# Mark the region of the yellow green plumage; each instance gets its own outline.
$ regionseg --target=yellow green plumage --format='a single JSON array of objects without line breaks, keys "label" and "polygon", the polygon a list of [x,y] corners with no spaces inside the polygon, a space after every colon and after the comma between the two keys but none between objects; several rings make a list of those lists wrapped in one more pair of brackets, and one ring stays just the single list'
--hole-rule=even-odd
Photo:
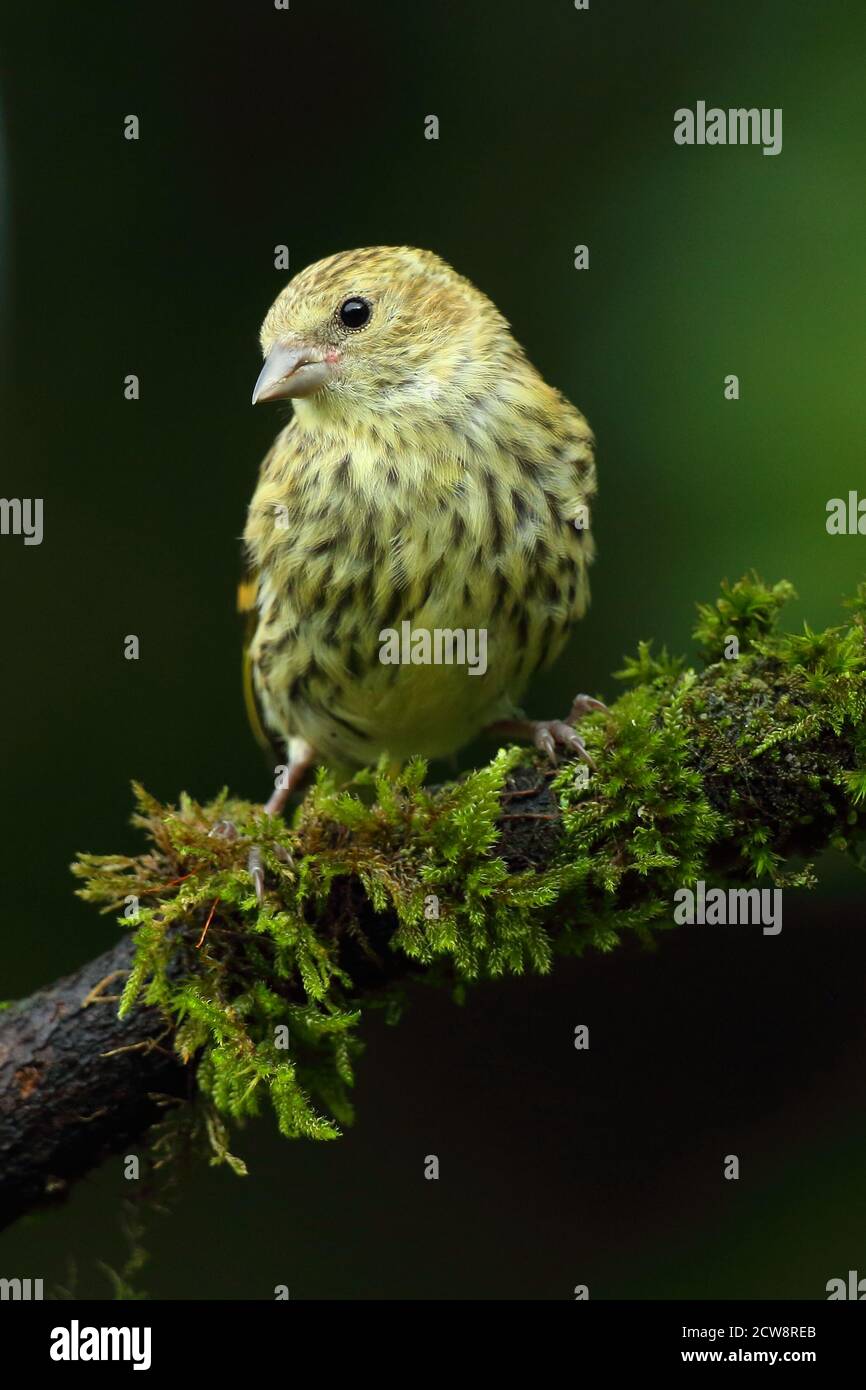
[{"label": "yellow green plumage", "polygon": [[[245,591],[256,616],[248,650],[249,678],[265,731],[283,741],[302,740],[321,759],[342,765],[370,763],[385,751],[394,759],[451,754],[487,724],[514,715],[530,676],[557,657],[588,600],[587,568],[593,551],[587,508],[596,486],[592,434],[582,414],[537,374],[491,300],[432,253],[408,248],[375,248],[336,255],[299,273],[278,297],[263,323],[262,344],[266,356],[278,350],[304,363],[270,393],[296,396],[293,416],[263,462],[244,535],[252,576]],[[413,629],[486,629],[488,666],[482,676],[457,665],[388,665],[381,662],[382,633],[408,620]],[[358,330],[340,321],[341,305],[359,300],[369,307],[369,321]],[[317,389],[291,387],[297,376],[312,377]]]}]

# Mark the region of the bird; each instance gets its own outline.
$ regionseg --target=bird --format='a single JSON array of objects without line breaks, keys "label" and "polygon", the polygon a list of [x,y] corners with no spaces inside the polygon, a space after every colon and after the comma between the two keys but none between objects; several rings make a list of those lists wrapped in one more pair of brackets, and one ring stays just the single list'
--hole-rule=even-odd
[{"label": "bird", "polygon": [[[574,723],[603,703],[579,694],[565,719],[529,720],[518,703],[534,673],[556,661],[589,601],[588,569],[595,553],[588,506],[596,491],[595,438],[583,414],[536,370],[493,301],[434,252],[407,246],[379,246],[340,252],[302,268],[282,289],[265,315],[259,336],[264,360],[252,402],[292,402],[292,413],[261,464],[244,531],[246,570],[238,602],[247,619],[243,682],[251,722],[261,742],[275,750],[283,773],[264,809],[277,815],[314,763],[349,769],[375,764],[384,754],[392,764],[451,756],[481,731],[533,742],[554,764],[560,747],[593,764]],[[459,660],[464,647],[478,655],[483,645],[485,661]]]}]

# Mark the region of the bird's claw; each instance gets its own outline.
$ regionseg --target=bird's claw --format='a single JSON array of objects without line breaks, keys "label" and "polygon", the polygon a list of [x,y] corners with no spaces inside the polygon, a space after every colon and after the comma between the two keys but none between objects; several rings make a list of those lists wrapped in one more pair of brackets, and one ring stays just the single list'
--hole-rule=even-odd
[{"label": "bird's claw", "polygon": [[220,820],[214,824],[212,828],[208,833],[209,837],[214,837],[223,839],[227,841],[235,841],[239,836],[239,832],[235,824],[229,820]]},{"label": "bird's claw", "polygon": [[573,725],[586,715],[597,712],[609,714],[609,709],[604,703],[585,694],[578,694],[574,699],[566,720],[534,721],[532,725],[534,745],[547,756],[553,765],[557,765],[556,749],[558,744],[576,754],[593,772],[597,771],[595,763]]},{"label": "bird's claw", "polygon": [[574,697],[571,709],[565,720],[566,724],[573,724],[588,714],[596,712],[609,714],[610,710],[604,703],[585,694],[579,694]]},{"label": "bird's claw", "polygon": [[[252,879],[257,901],[260,907],[263,903],[265,878],[262,851],[259,845],[253,845],[249,852],[247,860],[247,869]],[[291,852],[284,846],[278,844],[272,846],[271,850],[275,857],[293,871],[296,866]]]},{"label": "bird's claw", "polygon": [[533,721],[533,741],[536,747],[547,756],[553,766],[557,765],[556,749],[558,744],[574,753],[595,772],[596,766],[583,741],[571,725],[561,720],[551,720],[549,721]]},{"label": "bird's claw", "polygon": [[[257,902],[261,906],[264,900],[265,874],[262,850],[259,845],[253,844],[248,852],[247,861],[247,870],[252,880]],[[222,820],[214,824],[209,833],[209,837],[221,838],[227,842],[236,842],[241,836],[236,826],[231,820]],[[292,870],[295,866],[291,852],[282,845],[272,846],[274,856]],[[266,805],[265,810],[268,814],[273,814]]]},{"label": "bird's claw", "polygon": [[258,904],[262,905],[264,898],[264,869],[261,850],[259,846],[253,845],[249,852],[247,860],[247,868],[252,880]]}]

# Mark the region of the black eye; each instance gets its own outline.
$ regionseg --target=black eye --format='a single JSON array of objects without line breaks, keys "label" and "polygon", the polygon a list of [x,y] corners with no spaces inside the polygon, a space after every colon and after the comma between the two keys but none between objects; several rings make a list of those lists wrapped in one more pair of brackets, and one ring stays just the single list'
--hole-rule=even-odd
[{"label": "black eye", "polygon": [[346,299],[339,309],[339,316],[342,323],[349,329],[357,329],[363,327],[370,319],[372,307],[367,300],[357,297]]}]

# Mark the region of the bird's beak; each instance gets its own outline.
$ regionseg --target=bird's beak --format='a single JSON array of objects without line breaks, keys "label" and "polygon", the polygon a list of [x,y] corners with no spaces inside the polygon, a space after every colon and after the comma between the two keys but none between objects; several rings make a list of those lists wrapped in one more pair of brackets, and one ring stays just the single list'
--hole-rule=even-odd
[{"label": "bird's beak", "polygon": [[254,387],[251,403],[308,396],[319,390],[326,382],[330,374],[330,365],[324,361],[320,350],[309,346],[277,344],[268,355]]}]

